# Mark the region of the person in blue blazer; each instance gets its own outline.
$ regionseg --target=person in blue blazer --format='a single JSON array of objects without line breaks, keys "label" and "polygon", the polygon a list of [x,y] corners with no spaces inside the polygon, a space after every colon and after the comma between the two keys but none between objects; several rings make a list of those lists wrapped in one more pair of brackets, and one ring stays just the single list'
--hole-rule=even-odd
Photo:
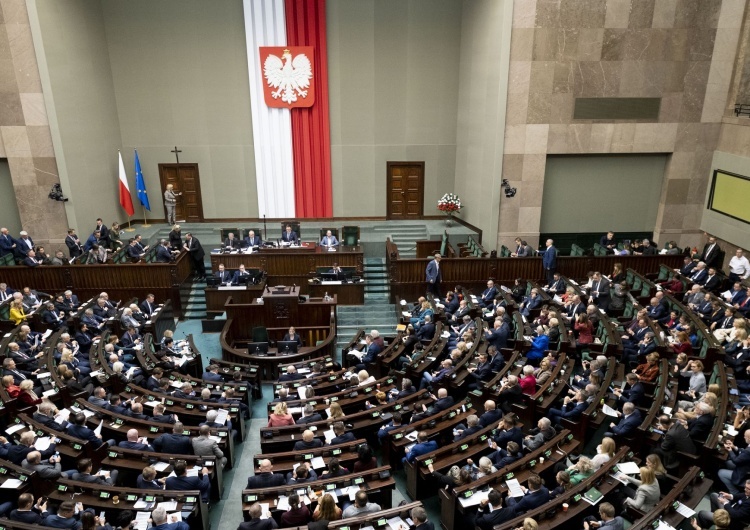
[{"label": "person in blue blazer", "polygon": [[412,463],[414,462],[417,456],[420,456],[436,450],[439,446],[435,440],[429,440],[428,435],[426,431],[419,431],[417,438],[417,442],[411,450],[407,452],[405,456],[402,460],[403,463],[407,462]]},{"label": "person in blue blazer", "polygon": [[282,234],[282,241],[293,244],[298,244],[299,241],[298,236],[292,229],[291,225],[286,225],[285,230]]},{"label": "person in blue blazer", "polygon": [[525,492],[524,496],[519,499],[512,497],[508,497],[507,501],[507,505],[513,508],[516,516],[530,510],[534,509],[549,501],[549,491],[543,484],[541,477],[538,474],[534,473],[529,476],[527,483],[528,487],[526,488],[522,486]]},{"label": "person in blue blazer", "polygon": [[332,235],[332,230],[327,230],[326,235],[322,238],[320,242],[320,246],[330,248],[338,246],[339,242],[336,237]]},{"label": "person in blue blazer", "polygon": [[543,266],[548,284],[552,284],[554,280],[554,274],[556,267],[557,250],[553,245],[553,240],[549,238],[546,242],[546,249],[543,253]]},{"label": "person in blue blazer", "polygon": [[535,366],[539,364],[540,360],[545,356],[545,352],[549,349],[549,336],[542,326],[537,327],[537,337],[533,338],[531,349],[526,353],[527,363]]},{"label": "person in blue blazer", "polygon": [[478,302],[481,307],[486,307],[493,303],[494,299],[497,295],[498,291],[494,284],[494,280],[489,280],[487,283],[487,288],[482,293],[480,298]]},{"label": "person in blue blazer", "polygon": [[577,421],[582,415],[588,405],[586,398],[587,396],[585,390],[579,390],[573,397],[567,396],[564,399],[564,403],[562,408],[551,408],[549,411],[547,416],[553,425],[559,425],[562,418],[568,419],[572,421]]},{"label": "person in blue blazer", "polygon": [[627,402],[623,405],[622,416],[618,423],[611,422],[610,425],[611,432],[605,433],[605,437],[614,435],[624,437],[630,436],[635,433],[637,428],[642,422],[642,416],[640,410],[636,409],[632,402]]},{"label": "person in blue blazer", "polygon": [[442,298],[440,292],[441,274],[440,267],[441,255],[438,253],[434,255],[434,259],[429,262],[426,268],[425,272],[427,288],[427,292],[431,293],[436,298]]},{"label": "person in blue blazer", "polygon": [[207,371],[202,374],[202,380],[210,382],[223,382],[223,377],[218,373],[219,369],[218,365],[208,365]]}]

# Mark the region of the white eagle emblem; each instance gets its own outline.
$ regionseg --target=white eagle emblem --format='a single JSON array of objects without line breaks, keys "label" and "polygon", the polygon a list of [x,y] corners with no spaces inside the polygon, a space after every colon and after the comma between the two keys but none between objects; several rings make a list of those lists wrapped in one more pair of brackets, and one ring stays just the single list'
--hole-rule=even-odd
[{"label": "white eagle emblem", "polygon": [[298,100],[298,95],[305,99],[312,75],[312,65],[306,54],[299,54],[293,58],[289,50],[285,48],[281,58],[272,54],[268,55],[264,63],[264,75],[269,86],[277,90],[271,92],[272,98],[280,99],[290,105]]}]

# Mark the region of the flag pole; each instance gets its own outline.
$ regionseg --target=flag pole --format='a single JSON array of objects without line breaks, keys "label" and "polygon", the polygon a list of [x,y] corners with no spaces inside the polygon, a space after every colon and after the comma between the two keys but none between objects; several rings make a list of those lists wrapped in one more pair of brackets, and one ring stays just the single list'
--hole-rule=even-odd
[{"label": "flag pole", "polygon": [[149,227],[151,226],[148,222],[147,218],[146,209],[144,205],[142,205],[144,217],[144,224],[140,225],[143,227]]},{"label": "flag pole", "polygon": [[134,232],[135,230],[136,229],[132,227],[132,223],[131,218],[133,216],[128,215],[128,227],[123,231],[128,232]]}]

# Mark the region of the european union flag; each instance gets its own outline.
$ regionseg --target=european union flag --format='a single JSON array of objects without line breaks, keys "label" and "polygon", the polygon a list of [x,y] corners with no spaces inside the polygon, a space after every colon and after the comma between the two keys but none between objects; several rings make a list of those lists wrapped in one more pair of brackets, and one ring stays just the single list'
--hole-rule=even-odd
[{"label": "european union flag", "polygon": [[135,150],[135,167],[136,183],[137,195],[141,204],[145,207],[146,210],[150,211],[150,206],[145,184],[142,173],[138,155],[137,150]]}]

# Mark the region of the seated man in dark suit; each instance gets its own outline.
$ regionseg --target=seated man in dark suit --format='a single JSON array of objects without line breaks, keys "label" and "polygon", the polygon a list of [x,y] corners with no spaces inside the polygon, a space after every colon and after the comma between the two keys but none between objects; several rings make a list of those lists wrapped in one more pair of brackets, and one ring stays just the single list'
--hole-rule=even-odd
[{"label": "seated man in dark suit", "polygon": [[279,382],[291,382],[306,379],[305,375],[298,373],[294,365],[289,365],[286,370],[286,373],[282,374],[279,378]]},{"label": "seated man in dark suit", "polygon": [[495,319],[493,329],[484,331],[486,338],[489,345],[493,346],[498,350],[503,348],[507,348],[507,343],[510,332],[510,329],[507,323],[501,319]]},{"label": "seated man in dark suit", "polygon": [[[176,419],[174,414],[166,413],[166,408],[164,404],[160,403],[154,407],[153,416],[151,420],[159,423],[176,424]],[[161,387],[159,388],[169,387],[169,380],[165,378],[161,382]]]},{"label": "seated man in dark suit", "polygon": [[62,432],[69,423],[65,420],[62,424],[57,422],[54,416],[55,407],[50,401],[44,401],[38,405],[38,409],[32,416],[34,420],[47,428]]},{"label": "seated man in dark suit", "polygon": [[484,382],[491,380],[494,375],[491,369],[491,365],[488,354],[482,351],[479,355],[477,366],[468,368],[469,374],[468,380],[472,382],[466,387],[471,390],[480,388]]},{"label": "seated man in dark suit", "polygon": [[120,342],[123,348],[134,348],[141,343],[141,337],[138,333],[135,327],[132,326],[128,328],[127,332],[122,335]]},{"label": "seated man in dark suit", "polygon": [[493,280],[488,280],[487,284],[487,288],[483,291],[478,301],[479,306],[486,307],[492,303],[495,297],[498,293],[498,290],[495,286]]},{"label": "seated man in dark suit", "polygon": [[632,402],[626,402],[623,406],[622,413],[617,413],[623,415],[618,423],[611,422],[610,425],[611,432],[605,433],[605,436],[611,437],[615,436],[626,437],[633,435],[642,422],[642,418],[640,410],[636,408]]},{"label": "seated man in dark suit", "polygon": [[166,477],[156,480],[157,473],[154,467],[146,466],[137,478],[137,488],[144,490],[162,490],[164,487],[164,482],[166,481]]},{"label": "seated man in dark suit", "polygon": [[216,365],[213,364],[208,366],[207,371],[202,374],[203,381],[214,382],[223,382],[223,378],[218,372],[220,368]]},{"label": "seated man in dark suit", "polygon": [[54,303],[50,302],[46,304],[46,310],[42,315],[42,319],[48,329],[52,329],[53,331],[57,331],[64,323],[64,314],[61,315],[55,308]]},{"label": "seated man in dark suit", "polygon": [[259,489],[280,486],[285,484],[285,477],[281,474],[276,474],[272,472],[273,467],[271,461],[266,459],[260,461],[258,471],[255,475],[249,477],[247,483],[247,489]]},{"label": "seated man in dark suit", "polygon": [[543,484],[541,477],[537,473],[532,473],[527,480],[528,488],[521,486],[525,493],[519,500],[514,497],[508,497],[507,502],[508,506],[514,510],[514,515],[518,515],[530,510],[534,509],[549,501],[549,491]]},{"label": "seated man in dark suit", "polygon": [[410,515],[413,522],[412,530],[434,530],[434,524],[427,519],[427,514],[424,508],[419,505],[411,510]]},{"label": "seated man in dark suit", "polygon": [[37,259],[36,254],[34,250],[29,250],[25,257],[23,259],[23,264],[29,267],[36,267],[42,264],[41,260]]},{"label": "seated man in dark suit", "polygon": [[187,476],[187,463],[183,460],[177,460],[174,465],[174,472],[176,476],[167,478],[165,484],[167,490],[181,491],[198,490],[201,492],[201,497],[204,502],[208,502],[210,494],[210,478],[208,469],[204,467],[199,471],[198,476]]},{"label": "seated man in dark suit", "polygon": [[174,254],[178,254],[180,251],[170,251],[169,246],[168,248],[169,243],[166,239],[162,239],[156,249],[155,261],[159,263],[167,263],[171,262]]},{"label": "seated man in dark suit", "polygon": [[49,514],[46,509],[46,501],[42,503],[42,496],[34,504],[34,496],[30,493],[22,493],[18,498],[17,509],[11,511],[9,518],[12,521],[16,521],[28,524],[36,525],[40,525]]},{"label": "seated man in dark suit", "polygon": [[285,230],[282,234],[282,241],[293,244],[299,244],[298,235],[292,229],[291,225],[286,225]]},{"label": "seated man in dark suit", "polygon": [[708,271],[708,275],[705,282],[703,286],[706,291],[717,294],[721,284],[721,278],[717,274],[717,269],[714,267],[709,267]]},{"label": "seated man in dark suit", "polygon": [[568,419],[571,421],[577,421],[582,415],[584,411],[588,406],[586,399],[588,397],[586,391],[582,389],[576,392],[573,398],[569,396],[565,396],[563,407],[559,409],[555,408],[550,409],[547,417],[548,417],[554,426],[559,425],[562,418]]},{"label": "seated man in dark suit", "polygon": [[691,439],[698,445],[704,443],[710,432],[714,422],[715,409],[707,403],[703,402],[698,402],[695,406],[695,411],[697,415],[694,419],[688,421],[680,420],[683,425],[688,429]]},{"label": "seated man in dark suit", "polygon": [[218,269],[215,273],[215,275],[219,280],[221,284],[228,284],[232,283],[233,278],[234,274],[229,271],[225,270],[224,264],[219,264]]},{"label": "seated man in dark suit", "polygon": [[271,530],[279,527],[273,517],[269,517],[265,519],[261,519],[263,512],[262,508],[259,503],[254,503],[250,508],[248,512],[250,517],[250,521],[243,522],[238,526],[237,530]]},{"label": "seated man in dark suit", "polygon": [[155,303],[155,296],[152,294],[147,294],[147,295],[140,305],[141,311],[145,314],[148,319],[150,319],[158,307]]},{"label": "seated man in dark suit", "polygon": [[422,412],[412,416],[411,423],[446,410],[452,406],[455,402],[453,396],[448,395],[448,390],[445,388],[440,388],[438,391],[437,397],[431,394],[430,397],[436,401],[428,408],[424,403],[422,406]]},{"label": "seated man in dark suit", "polygon": [[302,440],[296,441],[293,449],[296,453],[296,451],[304,451],[318,448],[323,447],[323,442],[319,439],[314,437],[314,432],[310,430],[305,430],[302,436]]},{"label": "seated man in dark suit", "polygon": [[413,385],[411,379],[407,378],[403,378],[401,384],[401,390],[396,394],[395,399],[397,400],[408,396],[415,393],[417,389]]},{"label": "seated man in dark suit", "polygon": [[232,285],[237,285],[248,282],[250,278],[250,273],[246,269],[244,264],[240,264],[239,268],[234,274],[232,281]]},{"label": "seated man in dark suit", "polygon": [[181,422],[176,422],[173,426],[172,433],[164,433],[154,440],[152,444],[154,448],[157,452],[184,455],[192,455],[192,445],[189,436],[183,435],[184,427]]},{"label": "seated man in dark suit", "polygon": [[128,246],[126,251],[129,258],[135,261],[139,261],[146,253],[141,252],[137,245],[135,238],[130,238],[128,242]]},{"label": "seated man in dark suit", "polygon": [[76,515],[76,504],[71,501],[64,501],[59,506],[56,514],[47,515],[41,524],[46,527],[69,529],[75,529],[77,530],[81,528],[81,524],[79,521],[79,516],[82,511],[82,505],[78,505],[79,511]]},{"label": "seated man in dark suit", "polygon": [[461,424],[457,425],[453,432],[454,434],[454,441],[458,441],[479,431],[484,427],[479,424],[479,417],[473,414],[466,418],[466,424],[465,426]]},{"label": "seated man in dark suit", "polygon": [[476,514],[473,523],[474,525],[482,530],[493,530],[495,526],[510,520],[515,517],[515,510],[511,507],[507,506],[503,509],[502,504],[502,494],[493,488],[489,493],[487,499],[480,502],[479,509]]},{"label": "seated man in dark suit", "polygon": [[423,324],[419,326],[416,332],[416,336],[417,340],[429,342],[434,338],[435,330],[435,326],[432,320],[432,315],[425,315]]},{"label": "seated man in dark suit", "polygon": [[438,447],[437,441],[433,440],[429,440],[428,433],[425,431],[420,431],[417,436],[417,443],[406,454],[402,460],[404,462],[414,463],[416,457],[435,451]]},{"label": "seated man in dark suit", "polygon": [[151,514],[152,530],[190,530],[190,526],[183,521],[168,522],[173,520],[166,512],[165,507],[157,507]]},{"label": "seated man in dark suit", "polygon": [[626,376],[626,382],[625,389],[615,388],[615,394],[618,399],[618,408],[622,409],[625,403],[629,402],[633,403],[636,407],[645,405],[645,386],[641,383],[636,374],[632,373],[628,373]]},{"label": "seated man in dark suit", "polygon": [[234,237],[234,233],[230,232],[227,237],[224,241],[224,247],[229,250],[236,250],[240,248],[241,244],[240,240]]},{"label": "seated man in dark suit", "polygon": [[255,234],[254,230],[250,230],[248,234],[244,240],[244,247],[259,247],[262,243],[261,237]]},{"label": "seated man in dark suit", "polygon": [[139,437],[139,433],[137,429],[130,429],[127,433],[127,440],[119,442],[118,446],[122,448],[132,449],[139,451],[149,451],[153,452],[154,448],[148,443],[146,438]]},{"label": "seated man in dark suit", "polygon": [[345,424],[340,421],[336,421],[333,425],[332,429],[335,435],[328,443],[328,445],[336,445],[349,442],[356,440],[356,438],[352,432],[346,432]]},{"label": "seated man in dark suit", "polygon": [[82,440],[91,442],[93,448],[99,448],[103,443],[101,434],[96,433],[85,425],[86,417],[82,412],[72,416],[73,422],[67,426],[67,433],[72,436]]},{"label": "seated man in dark suit", "polygon": [[115,485],[117,480],[118,472],[117,470],[106,471],[93,475],[91,473],[93,469],[93,461],[89,458],[81,458],[77,464],[77,472],[72,475],[71,479],[77,481],[102,485]]},{"label": "seated man in dark suit", "polygon": [[382,445],[386,441],[389,432],[402,426],[403,424],[403,419],[401,411],[395,411],[392,416],[391,421],[381,426],[377,433],[378,439]]},{"label": "seated man in dark suit", "polygon": [[319,413],[315,412],[314,406],[308,403],[304,408],[302,417],[296,421],[296,424],[304,424],[322,421],[322,417]]}]

